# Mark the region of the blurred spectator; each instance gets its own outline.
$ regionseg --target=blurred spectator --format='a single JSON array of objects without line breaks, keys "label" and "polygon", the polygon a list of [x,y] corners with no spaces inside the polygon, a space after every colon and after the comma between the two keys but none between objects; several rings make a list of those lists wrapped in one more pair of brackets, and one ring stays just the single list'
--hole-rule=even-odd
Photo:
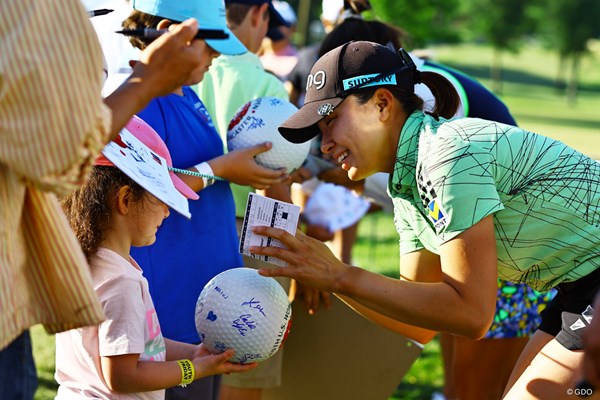
[{"label": "blurred spectator", "polygon": [[[257,54],[269,29],[272,35],[274,30],[286,25],[285,21],[275,8],[270,0],[226,0],[227,16],[228,24],[234,35],[250,50],[242,55],[233,56],[221,55],[213,61],[212,65],[197,89],[199,96],[205,104],[225,144],[229,123],[240,107],[249,101],[261,97],[274,97],[289,100],[282,82],[274,75],[265,70]],[[246,373],[224,376],[220,400],[260,400],[263,388],[281,386],[281,378],[282,358],[284,354],[285,346],[277,352],[274,356],[263,362],[255,369]],[[235,200],[238,231],[242,224],[249,192],[263,187],[243,185],[231,185]],[[289,184],[283,183],[271,186],[261,194],[291,203]],[[244,266],[255,268],[272,265],[244,255]],[[289,279],[284,279],[279,281],[286,290],[290,287]]]},{"label": "blurred spectator", "polygon": [[144,52],[131,77],[103,102],[100,95],[103,76],[102,51],[80,0],[47,1],[43,0],[11,0],[3,2],[0,17],[0,54],[9,55],[0,61],[0,199],[0,221],[0,306],[3,311],[0,317],[0,398],[13,400],[32,399],[38,385],[29,332],[31,326],[42,322],[49,333],[97,324],[105,318],[92,285],[87,261],[60,208],[56,197],[78,188],[86,179],[94,160],[108,141],[114,138],[129,119],[153,98],[168,92],[185,81],[200,64],[201,43],[192,39],[199,26],[189,20]]},{"label": "blurred spectator", "polygon": [[296,29],[297,17],[295,12],[288,2],[274,0],[273,5],[289,26],[282,25],[276,28],[271,28],[278,31],[279,35],[271,35],[271,37],[267,37],[263,40],[260,59],[265,69],[275,74],[280,80],[285,81],[289,73],[297,63],[298,57],[298,51],[291,41]]}]

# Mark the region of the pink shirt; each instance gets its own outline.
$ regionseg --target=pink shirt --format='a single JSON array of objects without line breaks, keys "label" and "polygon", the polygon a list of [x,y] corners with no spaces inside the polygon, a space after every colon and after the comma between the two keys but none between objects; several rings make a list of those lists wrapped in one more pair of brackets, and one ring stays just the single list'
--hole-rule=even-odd
[{"label": "pink shirt", "polygon": [[94,398],[105,399],[164,399],[164,390],[143,393],[123,394],[112,392],[107,386],[101,371],[100,357],[130,354],[140,354],[140,361],[166,361],[166,348],[153,302],[149,294],[147,280],[143,277],[141,269],[133,259],[126,260],[111,250],[100,248],[91,263],[91,269],[94,287],[107,319],[99,325],[70,330],[56,335],[56,369],[55,378],[60,385],[56,399]]}]

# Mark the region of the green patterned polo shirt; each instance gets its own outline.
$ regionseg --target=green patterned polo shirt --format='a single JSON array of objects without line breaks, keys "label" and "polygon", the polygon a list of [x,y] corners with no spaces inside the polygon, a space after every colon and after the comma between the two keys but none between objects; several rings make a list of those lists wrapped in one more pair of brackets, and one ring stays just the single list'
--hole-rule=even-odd
[{"label": "green patterned polo shirt", "polygon": [[391,175],[388,190],[393,200],[395,225],[400,237],[400,253],[404,254],[424,248],[439,254],[439,247],[487,216],[493,215],[498,256],[499,278],[518,283],[526,283],[537,290],[546,291],[562,282],[574,281],[600,267],[600,163],[555,140],[515,127],[482,119],[468,118],[436,121],[433,117],[417,111],[408,118],[401,132],[394,171]]}]

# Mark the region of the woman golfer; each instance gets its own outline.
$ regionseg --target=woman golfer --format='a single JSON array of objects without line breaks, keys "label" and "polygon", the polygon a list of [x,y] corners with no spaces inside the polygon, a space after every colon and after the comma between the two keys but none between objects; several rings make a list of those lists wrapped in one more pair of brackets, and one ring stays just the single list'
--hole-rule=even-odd
[{"label": "woman golfer", "polygon": [[[542,323],[517,362],[504,394],[506,399],[544,399],[571,398],[583,359],[581,335],[593,317],[592,300],[600,285],[600,163],[557,141],[510,125],[474,118],[447,120],[457,107],[459,97],[451,84],[439,74],[417,71],[408,55],[371,42],[349,42],[320,57],[309,75],[305,105],[278,129],[288,141],[303,142],[322,132],[322,151],[333,156],[352,180],[359,180],[377,172],[390,172],[388,191],[394,202],[394,221],[400,237],[400,281],[339,262],[324,244],[298,232],[295,237],[278,228],[256,227],[253,232],[281,240],[286,247],[252,247],[251,252],[286,260],[288,267],[260,270],[264,276],[288,276],[321,290],[334,292],[367,318],[416,340],[426,342],[439,330],[478,339],[489,329],[495,310],[497,278],[527,284],[542,292],[556,287],[558,294],[542,315]],[[430,113],[421,112],[422,100],[414,94],[414,83],[425,83],[436,96],[436,109]]]}]

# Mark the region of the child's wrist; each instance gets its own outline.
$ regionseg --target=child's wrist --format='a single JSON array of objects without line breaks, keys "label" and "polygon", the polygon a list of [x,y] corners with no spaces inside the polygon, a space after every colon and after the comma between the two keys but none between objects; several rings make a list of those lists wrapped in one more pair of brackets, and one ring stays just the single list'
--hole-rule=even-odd
[{"label": "child's wrist", "polygon": [[197,172],[203,175],[201,178],[203,181],[203,188],[206,188],[210,186],[215,183],[214,173],[210,165],[206,162],[203,162],[193,167],[197,170]]},{"label": "child's wrist", "polygon": [[176,360],[179,366],[181,371],[181,381],[179,385],[180,386],[184,387],[193,382],[196,378],[196,370],[194,366],[193,362],[188,359],[184,359],[180,360]]}]

